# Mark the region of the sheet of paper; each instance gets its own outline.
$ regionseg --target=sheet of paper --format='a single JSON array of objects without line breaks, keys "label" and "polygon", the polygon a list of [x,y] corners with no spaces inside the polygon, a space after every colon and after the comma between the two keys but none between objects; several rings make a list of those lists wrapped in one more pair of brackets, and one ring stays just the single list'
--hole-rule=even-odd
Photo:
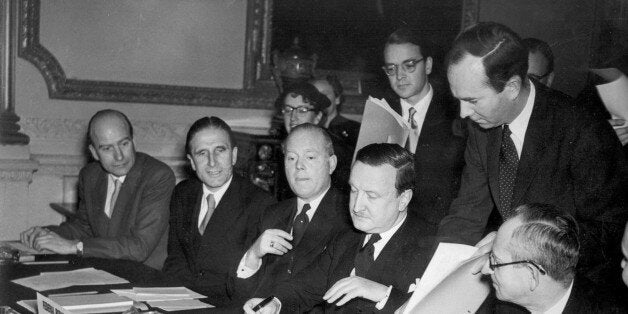
[{"label": "sheet of paper", "polygon": [[431,290],[454,270],[473,255],[477,251],[476,247],[461,244],[447,243],[440,243],[437,249],[429,263],[422,277],[418,282],[416,288],[406,306],[404,313],[409,313]]},{"label": "sheet of paper", "polygon": [[34,276],[17,279],[11,282],[30,288],[37,291],[42,291],[54,289],[58,289],[78,285],[104,285],[129,283],[127,280],[111,274],[105,271],[99,270],[92,268],[87,268],[70,271],[52,272],[41,273],[39,276]]},{"label": "sheet of paper", "polygon": [[160,308],[166,311],[176,311],[196,309],[207,308],[214,308],[214,306],[200,301],[195,299],[188,299],[184,300],[159,301],[148,301],[148,304],[152,307]]},{"label": "sheet of paper", "polygon": [[608,110],[614,118],[620,118],[628,121],[628,77],[622,74],[619,78],[609,83],[596,86],[601,99]]},{"label": "sheet of paper", "polygon": [[[131,299],[135,301],[161,301],[172,300],[195,299],[205,298],[206,296],[203,295],[184,287],[168,287],[164,288],[144,288],[122,289],[111,289],[112,292]],[[153,291],[153,293],[138,293],[134,291],[148,292],[146,291]],[[159,294],[159,291],[171,293],[169,294]],[[183,294],[184,290],[186,294]]]}]

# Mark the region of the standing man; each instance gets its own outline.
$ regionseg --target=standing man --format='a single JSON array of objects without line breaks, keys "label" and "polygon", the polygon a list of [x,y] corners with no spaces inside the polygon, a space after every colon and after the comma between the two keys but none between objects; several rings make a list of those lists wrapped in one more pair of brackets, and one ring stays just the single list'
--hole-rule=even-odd
[{"label": "standing man", "polygon": [[458,107],[447,89],[436,89],[429,81],[429,75],[432,71],[434,61],[428,46],[411,30],[403,28],[397,30],[389,36],[384,49],[384,71],[388,77],[390,85],[395,94],[385,98],[392,108],[411,124],[413,130],[410,134],[409,147],[410,152],[414,153],[416,173],[416,189],[408,210],[418,213],[419,218],[427,222],[426,234],[435,234],[441,219],[447,215],[450,203],[457,194],[460,183],[460,177],[464,163],[463,153],[466,143],[465,131],[457,117]]},{"label": "standing man", "polygon": [[517,205],[536,202],[553,204],[574,216],[580,227],[581,263],[584,269],[599,265],[615,254],[626,218],[625,200],[621,189],[625,176],[625,161],[620,144],[612,129],[606,121],[576,107],[568,97],[525,78],[528,67],[528,50],[518,35],[504,25],[493,23],[480,23],[460,33],[448,55],[448,77],[453,95],[461,101],[461,117],[470,119],[468,143],[465,154],[466,164],[458,197],[452,203],[449,216],[443,218],[438,235],[445,241],[475,244],[485,232],[489,216],[495,209],[503,219],[511,218]]},{"label": "standing man", "polygon": [[168,206],[175,181],[173,172],[167,165],[143,153],[136,153],[133,140],[133,128],[127,117],[121,112],[109,109],[97,112],[89,121],[88,129],[89,149],[96,162],[91,162],[82,169],[79,175],[77,218],[63,223],[59,226],[33,227],[21,233],[21,239],[23,243],[36,249],[47,249],[59,254],[77,254],[89,257],[124,259],[138,261],[156,269],[161,269],[166,256],[169,211]]},{"label": "standing man", "polygon": [[[277,299],[270,304],[267,311],[271,313],[281,307],[285,313],[303,313],[320,303],[325,303],[325,312],[358,313],[371,313],[375,312],[392,313],[411,296],[417,278],[421,277],[431,257],[431,244],[418,232],[424,225],[407,207],[412,197],[415,179],[413,158],[408,151],[395,144],[371,144],[363,148],[357,153],[356,160],[351,172],[350,182],[352,190],[349,209],[353,225],[359,232],[349,231],[335,238],[315,263],[291,279],[278,283],[272,293]],[[252,299],[244,306],[247,312],[263,299]],[[256,294],[262,298],[271,294]]]},{"label": "standing man", "polygon": [[528,49],[528,65],[527,76],[549,87],[551,86],[554,78],[554,56],[550,46],[545,42],[536,38],[527,38],[522,40]]},{"label": "standing man", "polygon": [[346,210],[347,202],[346,198],[331,186],[331,175],[336,165],[336,158],[330,138],[325,130],[312,124],[301,124],[293,129],[284,143],[285,170],[289,185],[296,197],[281,202],[266,209],[258,226],[259,232],[255,241],[244,255],[238,268],[233,291],[237,299],[243,301],[255,294],[266,294],[270,292],[275,283],[288,278],[310,265],[314,259],[324,251],[331,239],[341,232],[350,228],[348,214]]},{"label": "standing man", "polygon": [[273,203],[272,197],[245,179],[233,173],[238,151],[231,129],[222,119],[213,116],[199,119],[189,129],[186,140],[187,157],[197,176],[179,183],[175,188],[171,203],[170,233],[168,245],[168,255],[164,267],[164,272],[180,282],[207,295],[213,305],[220,305],[228,303],[226,285],[229,273],[236,265],[249,244],[246,239],[252,237],[264,208]]}]

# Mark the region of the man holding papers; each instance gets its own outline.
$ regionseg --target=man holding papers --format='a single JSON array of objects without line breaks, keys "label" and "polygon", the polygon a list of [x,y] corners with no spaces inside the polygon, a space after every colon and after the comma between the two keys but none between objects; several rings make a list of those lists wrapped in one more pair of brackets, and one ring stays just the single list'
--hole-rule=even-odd
[{"label": "man holding papers", "polygon": [[324,302],[325,311],[347,313],[372,312],[380,310],[384,313],[392,313],[411,296],[417,278],[421,277],[429,261],[432,245],[416,232],[425,225],[412,213],[406,210],[412,197],[414,185],[414,160],[408,151],[395,144],[370,144],[358,152],[350,177],[351,193],[349,210],[354,227],[360,232],[352,230],[338,235],[327,247],[312,265],[291,278],[276,284],[273,290],[248,301],[243,308],[249,313],[265,297],[273,294],[276,298],[262,309],[262,313],[274,313],[280,311],[288,313],[303,313]]},{"label": "man holding papers", "polygon": [[166,256],[167,236],[170,198],[175,182],[174,174],[168,166],[152,157],[135,151],[132,125],[124,114],[115,110],[103,110],[96,113],[88,123],[89,149],[96,161],[86,165],[79,173],[77,218],[63,223],[59,226],[33,227],[21,233],[21,242],[37,249],[46,249],[61,254],[76,254],[92,257],[124,259],[138,261],[156,269],[161,269]]},{"label": "man holding papers", "polygon": [[435,234],[441,219],[447,215],[450,203],[457,194],[460,183],[460,177],[464,163],[463,154],[466,142],[465,132],[460,120],[456,119],[458,112],[458,106],[446,87],[430,83],[430,75],[435,65],[428,45],[409,29],[401,28],[389,36],[384,49],[384,71],[388,77],[391,89],[395,92],[385,98],[391,108],[409,122],[411,129],[407,147],[414,156],[416,172],[416,189],[408,210],[416,213],[420,219],[426,222],[426,230],[421,231],[429,234]]}]

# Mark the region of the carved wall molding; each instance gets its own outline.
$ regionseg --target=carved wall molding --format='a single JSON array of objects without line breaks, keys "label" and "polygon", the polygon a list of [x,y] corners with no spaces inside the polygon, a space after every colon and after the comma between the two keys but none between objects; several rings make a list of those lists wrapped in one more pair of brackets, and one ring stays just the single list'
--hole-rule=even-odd
[{"label": "carved wall molding", "polygon": [[0,181],[23,181],[28,183],[32,182],[33,174],[38,168],[38,163],[33,160],[0,160]]},{"label": "carved wall molding", "polygon": [[277,92],[271,84],[255,84],[260,76],[258,69],[268,66],[269,33],[270,22],[264,19],[270,19],[270,14],[265,11],[271,7],[272,0],[256,0],[249,3],[245,65],[244,90],[222,89],[184,86],[103,81],[67,78],[62,66],[51,52],[41,45],[39,40],[40,0],[20,0],[19,13],[20,17],[19,24],[18,56],[32,63],[41,73],[46,83],[50,98],[55,99],[116,102],[149,103],[159,103],[175,105],[212,106],[220,107],[243,108],[272,109]]}]

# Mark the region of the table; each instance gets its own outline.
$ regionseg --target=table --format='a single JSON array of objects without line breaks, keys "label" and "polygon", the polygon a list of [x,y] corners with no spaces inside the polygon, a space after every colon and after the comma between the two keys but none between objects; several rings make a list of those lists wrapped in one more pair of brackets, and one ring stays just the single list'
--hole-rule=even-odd
[{"label": "table", "polygon": [[[61,289],[47,290],[45,294],[67,293],[85,291],[97,291],[101,293],[107,292],[111,289],[128,289],[134,287],[156,287],[173,286],[164,274],[141,263],[132,261],[94,258],[83,258],[71,255],[66,257],[69,263],[65,264],[27,265],[22,264],[0,265],[0,305],[7,305],[21,313],[29,312],[15,303],[20,300],[31,299],[36,299],[36,291],[14,283],[10,280],[36,275],[48,271],[65,271],[91,267],[105,271],[128,280],[130,284],[83,286],[75,286]],[[240,308],[226,308],[224,309],[209,309],[181,311],[185,313],[243,313]],[[202,299],[203,302],[209,303],[207,299]]]}]

